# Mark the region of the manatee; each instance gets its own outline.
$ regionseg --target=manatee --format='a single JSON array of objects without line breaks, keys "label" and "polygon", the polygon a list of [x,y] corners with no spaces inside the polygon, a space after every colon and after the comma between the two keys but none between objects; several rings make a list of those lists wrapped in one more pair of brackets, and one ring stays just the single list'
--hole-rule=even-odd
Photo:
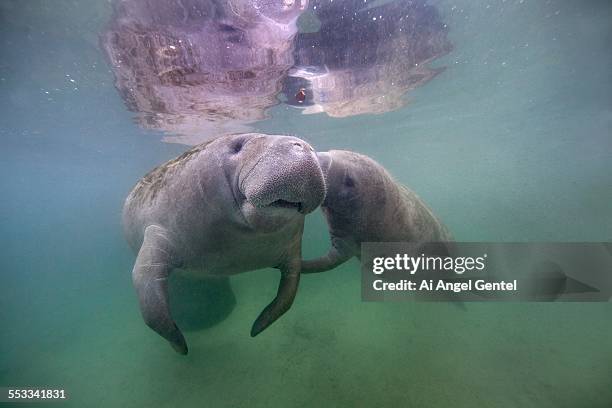
[{"label": "manatee", "polygon": [[327,254],[319,258],[302,262],[302,273],[323,272],[336,267],[354,256],[360,258],[361,242],[402,242],[419,243],[446,242],[452,240],[451,234],[419,197],[412,191],[395,181],[386,169],[369,157],[350,151],[332,150],[317,153],[321,167],[325,176],[327,192],[325,199],[321,206],[329,228],[332,247]]},{"label": "manatee", "polygon": [[251,336],[255,336],[270,325],[290,308],[296,294],[300,276],[301,242],[305,215],[316,209],[325,197],[324,177],[313,148],[303,140],[294,137],[251,133],[225,136],[197,146],[151,171],[139,181],[127,197],[123,211],[123,224],[128,243],[137,254],[132,276],[143,318],[147,325],[170,342],[178,353],[187,354],[186,340],[170,314],[168,294],[168,276],[176,269],[193,276],[226,276],[267,267],[280,268],[280,282],[276,297],[261,313],[252,326]]}]

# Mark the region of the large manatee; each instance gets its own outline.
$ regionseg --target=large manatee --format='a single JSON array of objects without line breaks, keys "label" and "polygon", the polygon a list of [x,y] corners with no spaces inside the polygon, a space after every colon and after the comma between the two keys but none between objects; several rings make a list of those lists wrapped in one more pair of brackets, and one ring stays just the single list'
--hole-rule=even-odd
[{"label": "large manatee", "polygon": [[451,240],[451,234],[426,205],[415,193],[395,181],[385,168],[367,156],[350,151],[332,150],[330,151],[317,153],[326,181],[327,194],[321,207],[328,223],[332,247],[326,255],[314,260],[302,261],[302,273],[322,272],[334,268],[354,256],[360,257],[361,242],[403,242],[418,243],[445,242]]},{"label": "large manatee", "polygon": [[276,136],[251,133],[225,136],[198,146],[153,170],[138,182],[126,199],[123,212],[123,220],[126,237],[133,250],[138,254],[133,270],[133,282],[137,292],[143,317],[147,325],[169,341],[178,353],[187,354],[187,346],[183,335],[171,316],[169,308],[167,279],[172,270],[179,269],[198,276],[225,276],[266,267],[280,268],[281,276],[277,296],[262,312],[253,325],[251,335],[256,336],[290,308],[296,293],[300,276],[301,242],[305,214],[310,213],[320,205],[325,195],[324,177],[315,153],[310,145],[298,138],[287,136]]}]

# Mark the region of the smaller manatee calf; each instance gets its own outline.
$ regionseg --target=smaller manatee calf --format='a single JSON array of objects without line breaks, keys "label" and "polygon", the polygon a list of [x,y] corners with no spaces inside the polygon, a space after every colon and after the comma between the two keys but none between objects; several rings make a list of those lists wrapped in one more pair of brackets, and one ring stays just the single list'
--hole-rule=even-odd
[{"label": "smaller manatee calf", "polygon": [[312,212],[321,204],[325,195],[324,177],[313,148],[303,140],[293,137],[251,133],[225,136],[195,147],[179,157],[160,166],[142,178],[127,197],[123,212],[123,223],[127,240],[137,256],[132,275],[145,323],[167,340],[181,354],[187,354],[187,343],[170,313],[168,293],[168,277],[173,270],[181,270],[197,277],[226,276],[272,266],[280,269],[281,275],[277,296],[261,313],[251,328],[251,336],[257,335],[289,309],[295,297],[300,277],[301,243],[305,214]]},{"label": "smaller manatee calf", "polygon": [[413,243],[444,242],[452,240],[451,234],[419,197],[413,192],[395,181],[386,169],[372,159],[364,155],[349,151],[333,150],[316,153],[325,177],[327,190],[326,197],[321,207],[328,224],[332,247],[327,254],[317,259],[302,261],[302,273],[324,272],[338,266],[354,256],[360,258],[361,242],[408,242]]}]

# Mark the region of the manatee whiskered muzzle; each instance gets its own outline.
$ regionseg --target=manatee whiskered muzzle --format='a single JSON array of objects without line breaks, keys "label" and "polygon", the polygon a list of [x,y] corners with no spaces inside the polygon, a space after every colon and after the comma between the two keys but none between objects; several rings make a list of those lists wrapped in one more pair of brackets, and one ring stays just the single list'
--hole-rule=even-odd
[{"label": "manatee whiskered muzzle", "polygon": [[251,191],[247,191],[245,198],[250,204],[259,209],[275,209],[294,210],[304,215],[313,212],[322,202],[324,197],[325,191],[324,185],[321,177],[320,183],[315,183],[315,186],[309,186],[302,191],[297,192],[293,191],[270,191],[266,189]]},{"label": "manatee whiskered muzzle", "polygon": [[[276,209],[280,213],[289,215],[291,210],[304,215],[313,212],[322,202],[325,196],[326,188],[322,171],[314,151],[311,146],[298,139],[290,137],[279,137],[274,144],[264,147],[264,153],[251,164],[242,169],[244,176],[239,178],[239,189],[247,202],[255,208],[272,215]],[[255,144],[251,143],[249,147],[254,148]]]}]

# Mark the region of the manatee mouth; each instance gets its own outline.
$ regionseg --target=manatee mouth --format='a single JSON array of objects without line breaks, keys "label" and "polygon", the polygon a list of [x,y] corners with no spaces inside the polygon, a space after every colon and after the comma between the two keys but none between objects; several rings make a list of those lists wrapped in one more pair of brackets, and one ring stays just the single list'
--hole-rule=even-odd
[{"label": "manatee mouth", "polygon": [[301,213],[303,213],[303,204],[300,202],[292,202],[285,200],[281,199],[277,199],[279,200],[274,201],[267,205],[267,207],[280,208],[294,209]]}]

